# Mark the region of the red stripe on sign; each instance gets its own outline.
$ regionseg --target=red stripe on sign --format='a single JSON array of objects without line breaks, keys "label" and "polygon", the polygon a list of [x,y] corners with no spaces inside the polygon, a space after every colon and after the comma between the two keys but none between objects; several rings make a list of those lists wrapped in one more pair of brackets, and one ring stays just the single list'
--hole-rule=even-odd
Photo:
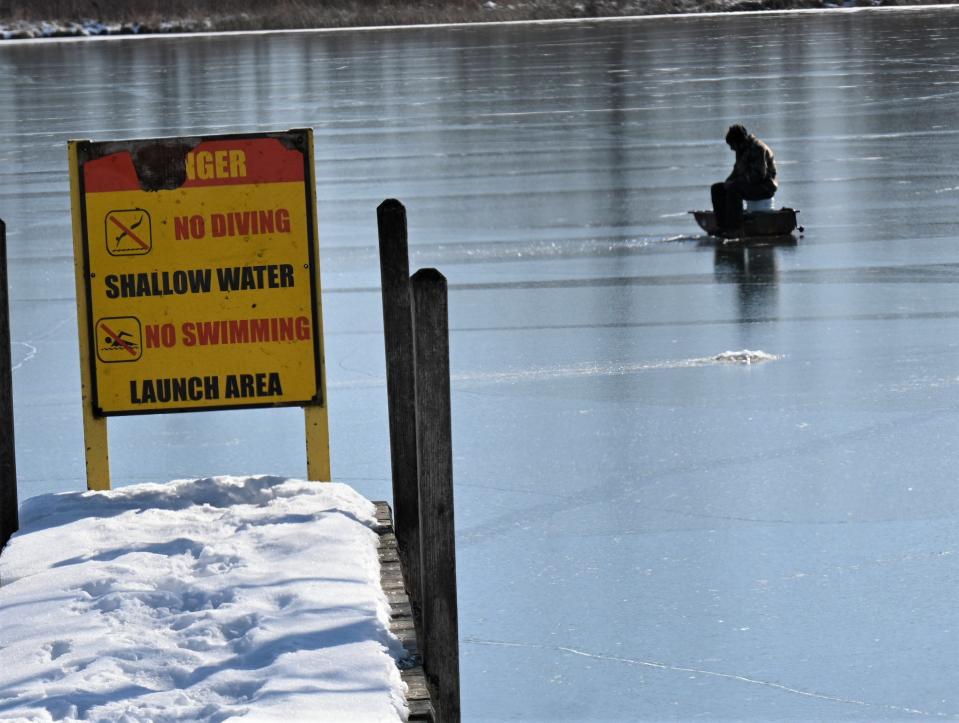
[{"label": "red stripe on sign", "polygon": [[[183,160],[186,179],[181,188],[292,182],[301,182],[305,180],[304,154],[299,150],[287,148],[277,138],[258,138],[254,139],[214,140],[202,142],[185,155]],[[142,190],[130,151],[126,150],[83,163],[85,193],[129,191]],[[142,147],[149,147],[153,141],[142,141]]]},{"label": "red stripe on sign", "polygon": [[192,177],[184,184],[183,188],[213,186],[289,182],[302,182],[304,178],[304,158],[301,151],[286,148],[275,138],[207,141],[197,146],[187,158],[188,175]]},{"label": "red stripe on sign", "polygon": [[131,156],[128,152],[121,152],[85,163],[83,167],[85,192],[112,192],[132,190],[141,190]]}]

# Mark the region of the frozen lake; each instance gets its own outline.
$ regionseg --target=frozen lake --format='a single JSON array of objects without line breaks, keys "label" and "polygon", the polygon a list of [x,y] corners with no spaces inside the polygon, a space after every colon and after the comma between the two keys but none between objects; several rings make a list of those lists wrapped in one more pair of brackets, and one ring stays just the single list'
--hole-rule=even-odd
[{"label": "frozen lake", "polygon": [[[8,223],[19,496],[84,488],[84,475],[66,141],[315,127],[333,475],[372,499],[389,499],[389,457],[375,209],[385,197],[407,204],[414,266],[437,266],[449,279],[464,720],[809,719],[959,718],[959,489],[955,465],[959,445],[959,9],[680,18],[569,24],[151,39],[0,45],[0,216]],[[114,484],[225,474],[306,475],[301,411],[281,409],[113,419],[110,430]],[[727,175],[733,159],[722,140],[727,124],[742,121],[776,150],[782,188],[776,202],[798,208],[807,233],[796,245],[737,251],[707,241],[684,211],[708,205],[708,184]],[[778,359],[750,365],[715,362],[714,355],[744,349],[765,351]]]}]

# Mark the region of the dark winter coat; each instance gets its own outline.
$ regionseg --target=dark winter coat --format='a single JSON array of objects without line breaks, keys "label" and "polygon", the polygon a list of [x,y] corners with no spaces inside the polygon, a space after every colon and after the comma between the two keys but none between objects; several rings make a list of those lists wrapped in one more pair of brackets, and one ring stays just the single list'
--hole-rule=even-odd
[{"label": "dark winter coat", "polygon": [[736,158],[733,170],[726,180],[727,183],[743,183],[754,188],[759,187],[769,191],[771,196],[779,186],[776,178],[777,172],[773,153],[769,147],[754,135],[750,134],[746,139],[736,150]]}]

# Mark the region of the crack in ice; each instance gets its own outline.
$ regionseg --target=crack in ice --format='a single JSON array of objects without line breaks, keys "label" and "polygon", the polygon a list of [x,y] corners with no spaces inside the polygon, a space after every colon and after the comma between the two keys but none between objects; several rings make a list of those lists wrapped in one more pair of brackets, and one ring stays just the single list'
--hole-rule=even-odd
[{"label": "crack in ice", "polygon": [[667,671],[689,673],[735,681],[770,688],[792,694],[814,699],[857,706],[882,709],[902,713],[930,717],[953,718],[954,714],[927,711],[915,708],[882,703],[874,703],[851,698],[845,698],[797,688],[783,684],[738,674],[707,670],[657,661],[649,661],[632,658],[595,653],[564,645],[546,645],[533,643],[485,640],[467,637],[464,642],[475,644],[502,647],[518,647],[553,650],[565,653],[598,660],[621,663]]},{"label": "crack in ice", "polygon": [[[782,360],[784,356],[745,349],[737,351],[728,351],[708,357],[699,357],[638,363],[620,362],[590,362],[563,366],[535,367],[495,372],[482,371],[451,374],[451,383],[508,383],[546,381],[607,376],[623,376],[646,371],[696,368],[717,365],[734,365],[751,366],[765,362]],[[370,375],[366,378],[329,382],[329,388],[358,388],[385,385],[385,378]],[[368,373],[359,369],[350,369],[340,363],[340,367],[346,371],[364,374]]]},{"label": "crack in ice", "polygon": [[26,342],[13,342],[11,343],[21,345],[28,348],[27,355],[15,365],[11,369],[12,372],[20,368],[25,364],[32,360],[37,355],[37,348],[31,344]]},{"label": "crack in ice", "polygon": [[643,371],[690,368],[727,364],[751,366],[762,362],[780,360],[784,357],[761,351],[741,350],[739,351],[728,351],[709,357],[701,357],[640,363],[620,363],[614,362],[586,363],[567,366],[547,367],[537,367],[512,371],[463,373],[451,376],[453,382],[515,382],[603,376],[622,376]]},{"label": "crack in ice", "polygon": [[[19,369],[35,358],[38,352],[38,348],[29,342],[23,341],[11,341],[11,346],[16,345],[22,346],[27,349],[27,353],[25,357],[11,367],[11,372]],[[68,319],[63,319],[48,329],[42,334],[33,338],[32,341],[39,341],[47,339],[55,334],[67,323]]]}]

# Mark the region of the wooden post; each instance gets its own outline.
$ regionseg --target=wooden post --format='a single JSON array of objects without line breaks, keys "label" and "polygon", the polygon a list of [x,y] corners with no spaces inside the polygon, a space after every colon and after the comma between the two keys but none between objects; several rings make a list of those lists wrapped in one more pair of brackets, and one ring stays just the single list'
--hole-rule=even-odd
[{"label": "wooden post", "polygon": [[6,224],[0,219],[0,549],[5,546],[12,534],[19,529],[13,410],[11,344],[9,321],[9,308],[6,243]]},{"label": "wooden post", "polygon": [[460,718],[458,625],[454,525],[447,288],[446,278],[435,269],[421,269],[410,280],[413,317],[415,376],[416,431],[421,547],[423,654],[424,671],[433,694],[438,720],[444,723],[458,723]]},{"label": "wooden post", "polygon": [[406,214],[404,206],[396,199],[387,199],[377,209],[386,359],[386,371],[395,529],[399,551],[404,564],[414,616],[419,621],[421,580],[419,543],[420,539],[417,483],[416,436],[413,346]]},{"label": "wooden post", "polygon": [[107,418],[93,415],[93,377],[91,356],[97,352],[92,349],[87,329],[88,309],[86,289],[86,271],[84,261],[83,234],[80,188],[80,157],[81,147],[85,147],[86,141],[68,141],[69,157],[76,293],[81,390],[81,399],[85,452],[85,465],[88,490],[110,490],[111,486]]},{"label": "wooden post", "polygon": [[[304,406],[304,415],[306,435],[307,471],[307,479],[315,481],[332,481],[330,453],[329,426],[329,406],[326,382],[325,341],[323,329],[322,290],[319,259],[319,233],[317,215],[316,185],[315,180],[308,185],[310,215],[312,219],[311,229],[316,261],[312,270],[316,292],[314,310],[316,332],[320,341],[320,353],[317,362],[319,367],[320,404],[309,404]],[[315,154],[312,129],[306,129],[308,168],[315,169]]]}]

